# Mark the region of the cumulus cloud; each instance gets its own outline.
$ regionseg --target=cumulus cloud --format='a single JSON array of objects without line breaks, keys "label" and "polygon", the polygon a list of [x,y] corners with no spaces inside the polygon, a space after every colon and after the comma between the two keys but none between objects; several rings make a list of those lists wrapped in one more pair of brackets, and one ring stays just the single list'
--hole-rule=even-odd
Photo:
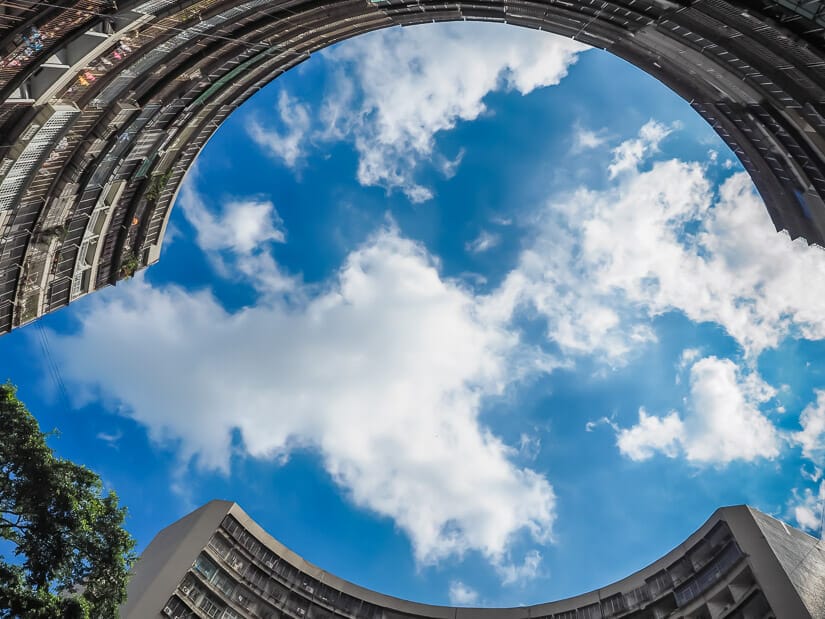
[{"label": "cumulus cloud", "polygon": [[479,600],[479,595],[477,591],[463,583],[462,581],[455,580],[450,582],[449,591],[449,600],[451,605],[458,606],[468,606],[477,605]]},{"label": "cumulus cloud", "polygon": [[684,430],[684,425],[678,413],[674,411],[661,418],[653,416],[647,414],[644,408],[639,408],[639,422],[630,428],[620,430],[617,435],[617,444],[622,454],[636,461],[645,460],[660,452],[669,457],[674,457],[678,454]]},{"label": "cumulus cloud", "polygon": [[524,582],[536,579],[540,573],[540,569],[543,557],[538,550],[533,549],[528,552],[521,563],[504,563],[497,566],[497,570],[502,581],[505,585]]},{"label": "cumulus cloud", "polygon": [[182,185],[178,202],[186,218],[195,229],[197,245],[208,255],[220,273],[238,275],[249,281],[263,294],[278,294],[295,290],[295,281],[284,273],[268,251],[268,244],[286,242],[286,234],[282,221],[273,203],[268,200],[257,198],[231,199],[223,205],[221,212],[217,213],[210,209],[197,189],[198,177],[197,169],[192,169]]},{"label": "cumulus cloud", "polygon": [[248,135],[268,154],[289,168],[293,168],[305,157],[306,140],[311,128],[311,119],[309,107],[291,97],[287,91],[281,91],[278,102],[278,123],[282,129],[273,128],[272,124],[257,118],[249,118],[246,128]]},{"label": "cumulus cloud", "polygon": [[732,360],[707,357],[696,362],[691,369],[691,413],[685,420],[686,433],[683,443],[687,458],[693,461],[727,463],[734,460],[753,460],[757,458],[773,458],[779,455],[779,439],[777,431],[769,419],[761,413],[758,406],[776,396],[776,391],[755,373],[742,373]]},{"label": "cumulus cloud", "polygon": [[[472,121],[487,111],[484,98],[493,91],[508,90],[527,94],[538,88],[558,84],[586,46],[566,38],[527,29],[474,22],[441,24],[382,30],[362,36],[322,53],[338,77],[319,108],[320,125],[312,134],[318,141],[352,139],[359,156],[357,179],[364,185],[401,190],[412,202],[423,202],[433,197],[432,189],[416,181],[416,171],[422,163],[434,163],[437,170],[447,177],[454,175],[464,152],[451,159],[435,152],[435,137],[439,132],[453,129],[460,121]],[[257,121],[249,126],[255,141],[285,161],[298,161],[308,137],[306,108],[283,96],[279,104],[282,123],[295,127],[287,133],[273,132]]]},{"label": "cumulus cloud", "polygon": [[825,262],[821,250],[777,235],[763,205],[746,173],[733,174],[715,192],[701,164],[676,160],[657,161],[642,172],[639,165],[669,129],[657,123],[648,123],[631,139],[616,148],[611,172],[616,178],[603,190],[578,189],[547,204],[534,215],[534,239],[529,242],[498,294],[496,309],[503,316],[528,305],[548,322],[548,338],[572,354],[597,354],[612,364],[620,364],[645,343],[655,339],[650,319],[677,310],[693,321],[716,323],[740,344],[747,358],[754,359],[766,348],[775,348],[785,337],[825,338]]},{"label": "cumulus cloud", "polygon": [[648,415],[643,408],[639,410],[639,423],[617,433],[617,443],[621,453],[634,460],[646,460],[658,452],[670,457],[683,454],[688,461],[701,464],[726,464],[736,460],[750,461],[760,458],[776,458],[779,454],[780,437],[774,425],[760,410],[760,406],[775,396],[777,392],[756,374],[741,372],[733,361],[710,356],[699,360],[692,367],[690,373],[690,396],[684,420],[675,410],[662,418]]},{"label": "cumulus cloud", "polygon": [[[432,191],[413,180],[418,163],[430,159],[434,150],[436,133],[454,128],[458,122],[474,120],[486,111],[484,98],[495,90],[515,90],[525,95],[538,88],[558,84],[585,46],[568,39],[541,32],[481,23],[462,23],[377,31],[324,54],[348,77],[355,81],[357,104],[354,110],[335,114],[336,125],[327,131],[351,134],[360,157],[357,176],[362,184],[402,190],[414,203],[432,198]],[[330,94],[337,101],[343,101],[342,92]],[[344,95],[351,94],[345,85]]]},{"label": "cumulus cloud", "polygon": [[[441,277],[435,263],[425,250],[388,227],[352,253],[323,293],[296,305],[270,297],[254,306],[229,313],[208,291],[190,292],[173,286],[154,288],[139,277],[106,298],[96,297],[80,315],[80,331],[71,335],[51,335],[55,355],[64,362],[66,380],[119,402],[122,410],[148,428],[152,440],[175,446],[183,460],[204,471],[229,471],[233,452],[233,436],[240,438],[242,455],[280,461],[301,447],[317,452],[326,470],[356,505],[392,519],[412,540],[416,559],[424,564],[473,549],[483,553],[506,578],[529,575],[535,561],[530,554],[525,565],[511,566],[507,549],[514,539],[547,542],[551,536],[556,499],[549,481],[536,471],[513,464],[518,449],[505,444],[478,420],[484,397],[501,394],[519,373],[519,338],[505,326],[485,319],[479,308],[481,301],[457,283]],[[130,352],[112,356],[111,349]]]},{"label": "cumulus cloud", "polygon": [[788,506],[788,516],[797,523],[798,527],[812,533],[818,533],[821,527],[822,507],[825,500],[825,482],[821,482],[817,491],[807,488],[801,492],[797,489],[793,489],[793,497]]},{"label": "cumulus cloud", "polygon": [[624,172],[631,172],[637,169],[638,165],[652,154],[658,151],[660,143],[672,132],[672,128],[650,119],[640,130],[637,138],[625,141],[613,150],[613,160],[608,169],[608,174],[611,179]]},{"label": "cumulus cloud", "polygon": [[803,456],[816,462],[820,462],[825,448],[825,390],[816,390],[817,400],[809,404],[800,415],[800,422],[802,430],[793,434],[793,438],[802,448]]},{"label": "cumulus cloud", "polygon": [[237,200],[230,200],[224,205],[221,213],[215,214],[210,211],[197,191],[195,185],[197,174],[190,174],[182,186],[178,203],[182,208],[187,219],[195,229],[197,237],[196,242],[204,251],[217,251],[226,250],[238,253],[249,253],[262,244],[268,242],[285,242],[285,235],[281,220],[272,202],[268,200],[247,199]]}]

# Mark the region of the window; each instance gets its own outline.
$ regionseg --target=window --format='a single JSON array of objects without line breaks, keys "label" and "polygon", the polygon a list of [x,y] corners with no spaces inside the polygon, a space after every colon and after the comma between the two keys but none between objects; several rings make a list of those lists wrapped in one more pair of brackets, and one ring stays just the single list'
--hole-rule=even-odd
[{"label": "window", "polygon": [[612,617],[624,612],[626,609],[625,600],[622,594],[619,593],[605,599],[601,603],[602,613],[604,617]]},{"label": "window", "polygon": [[237,553],[233,551],[229,554],[228,561],[234,570],[240,574],[242,574],[246,564],[242,557]]},{"label": "window", "polygon": [[229,596],[231,593],[235,585],[234,581],[225,574],[221,572],[216,575],[213,581],[213,585],[225,595]]},{"label": "window", "polygon": [[216,534],[217,535],[213,535],[208,544],[208,547],[212,549],[215,553],[221,557],[225,557],[229,549],[229,545],[227,543],[223,538]]},{"label": "window", "polygon": [[601,613],[600,608],[598,603],[581,608],[577,609],[577,619],[601,619]]},{"label": "window", "polygon": [[176,597],[173,597],[168,600],[162,611],[165,616],[174,619],[188,619],[193,616],[186,605]]},{"label": "window", "polygon": [[212,579],[218,571],[217,566],[207,557],[203,554],[200,554],[193,565],[196,571],[197,571],[203,575],[207,581]]},{"label": "window", "polygon": [[250,594],[246,590],[241,589],[234,594],[233,599],[237,604],[246,609],[249,610],[252,604],[252,599]]},{"label": "window", "polygon": [[254,566],[250,566],[247,570],[246,575],[246,580],[255,587],[260,590],[264,589],[267,578],[266,574],[262,571]]},{"label": "window", "polygon": [[625,594],[625,599],[627,607],[631,610],[640,606],[649,599],[647,586],[643,585]]},{"label": "window", "polygon": [[648,584],[650,596],[653,598],[657,597],[660,593],[672,587],[672,582],[670,577],[666,571],[662,570],[646,580]]},{"label": "window", "polygon": [[204,611],[207,616],[212,617],[217,617],[221,609],[212,599],[207,596],[204,596],[201,601],[199,607]]},{"label": "window", "polygon": [[238,522],[234,518],[227,516],[224,520],[222,524],[223,528],[231,534],[235,534],[234,533],[240,526]]}]

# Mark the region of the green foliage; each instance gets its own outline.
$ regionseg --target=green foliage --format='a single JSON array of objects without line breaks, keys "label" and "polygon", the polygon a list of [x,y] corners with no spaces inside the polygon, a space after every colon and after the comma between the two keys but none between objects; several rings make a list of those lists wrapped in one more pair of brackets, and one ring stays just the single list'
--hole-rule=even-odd
[{"label": "green foliage", "polygon": [[153,176],[145,195],[147,201],[152,203],[156,202],[172,174],[172,170],[170,170],[160,175]]},{"label": "green foliage", "polygon": [[134,253],[128,253],[123,259],[119,271],[121,278],[130,278],[134,276],[140,265],[138,258]]},{"label": "green foliage", "polygon": [[106,619],[117,617],[119,605],[124,601],[129,570],[134,560],[134,539],[123,528],[126,509],[118,506],[118,497],[112,492],[104,494],[100,478],[87,468],[55,456],[36,420],[17,397],[14,386],[7,383],[0,387],[0,537],[13,547],[13,558],[0,555],[0,618],[23,617],[27,619]]}]

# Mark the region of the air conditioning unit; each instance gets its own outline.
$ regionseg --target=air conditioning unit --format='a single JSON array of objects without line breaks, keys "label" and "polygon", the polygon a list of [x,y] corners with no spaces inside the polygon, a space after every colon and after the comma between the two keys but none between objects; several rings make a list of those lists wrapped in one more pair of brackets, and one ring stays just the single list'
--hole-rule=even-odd
[{"label": "air conditioning unit", "polygon": [[171,616],[173,611],[172,610],[169,606],[168,606],[163,609],[163,613],[168,616]]},{"label": "air conditioning unit", "polygon": [[191,587],[190,585],[183,585],[180,587],[182,592],[187,595],[190,593]]}]

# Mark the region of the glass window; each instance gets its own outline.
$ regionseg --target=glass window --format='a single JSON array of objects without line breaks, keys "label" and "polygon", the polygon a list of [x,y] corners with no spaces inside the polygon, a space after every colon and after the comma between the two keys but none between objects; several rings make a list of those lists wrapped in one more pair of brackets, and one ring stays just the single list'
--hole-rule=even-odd
[{"label": "glass window", "polygon": [[204,596],[201,601],[199,607],[204,611],[207,616],[212,617],[217,617],[221,609],[213,600],[206,596]]},{"label": "glass window", "polygon": [[246,565],[245,561],[236,551],[232,551],[229,556],[227,560],[234,570],[240,574],[242,574]]},{"label": "glass window", "polygon": [[217,566],[207,557],[204,554],[200,554],[193,565],[196,571],[200,573],[208,580],[212,579],[218,571]]},{"label": "glass window", "polygon": [[236,583],[227,575],[221,572],[215,576],[213,581],[213,585],[225,595],[229,596],[231,593]]},{"label": "glass window", "polygon": [[211,537],[208,545],[218,556],[225,557],[229,549],[228,543],[220,536],[216,534]]}]

